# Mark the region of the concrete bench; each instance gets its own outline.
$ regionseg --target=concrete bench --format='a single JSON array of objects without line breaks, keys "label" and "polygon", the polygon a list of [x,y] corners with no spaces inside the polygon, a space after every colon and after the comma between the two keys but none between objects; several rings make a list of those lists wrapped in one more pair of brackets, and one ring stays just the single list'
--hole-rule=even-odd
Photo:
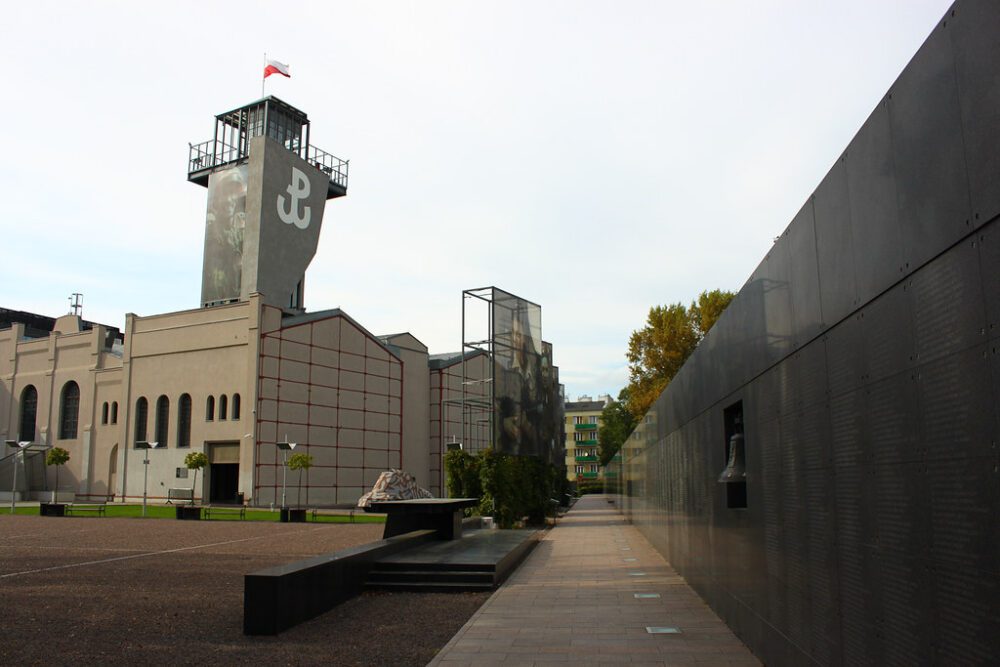
[{"label": "concrete bench", "polygon": [[348,548],[334,553],[317,556],[285,565],[276,566],[244,575],[244,609],[243,630],[246,635],[274,635],[323,613],[362,592],[369,572],[377,560],[435,539],[434,530],[421,530],[371,543]]},{"label": "concrete bench", "polygon": [[217,516],[238,516],[241,520],[245,520],[246,510],[246,506],[234,507],[215,507],[208,505],[203,508],[205,519],[210,519],[213,514]]},{"label": "concrete bench", "polygon": [[99,516],[105,516],[106,510],[106,504],[100,503],[71,503],[66,505],[64,511],[65,515],[93,513]]},{"label": "concrete bench", "polygon": [[194,490],[189,488],[168,488],[167,504],[171,504],[174,500],[187,502],[193,504],[194,500]]}]

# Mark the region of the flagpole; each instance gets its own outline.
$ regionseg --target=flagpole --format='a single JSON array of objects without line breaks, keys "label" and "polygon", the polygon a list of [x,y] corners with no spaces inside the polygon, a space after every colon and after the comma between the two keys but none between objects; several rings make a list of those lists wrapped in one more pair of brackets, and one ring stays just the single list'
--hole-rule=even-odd
[{"label": "flagpole", "polygon": [[264,70],[267,66],[266,52],[264,52],[264,67],[261,71],[262,80],[261,95],[262,99],[265,95],[265,88],[266,76],[264,76]]}]

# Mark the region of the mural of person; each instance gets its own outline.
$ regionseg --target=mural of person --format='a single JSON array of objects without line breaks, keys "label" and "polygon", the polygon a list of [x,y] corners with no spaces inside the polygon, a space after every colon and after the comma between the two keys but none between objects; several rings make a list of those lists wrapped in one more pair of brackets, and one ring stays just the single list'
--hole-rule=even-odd
[{"label": "mural of person", "polygon": [[202,294],[202,301],[206,303],[235,299],[239,298],[242,284],[243,245],[246,220],[247,166],[241,166],[213,175],[209,180],[208,206],[206,221],[205,255]]}]

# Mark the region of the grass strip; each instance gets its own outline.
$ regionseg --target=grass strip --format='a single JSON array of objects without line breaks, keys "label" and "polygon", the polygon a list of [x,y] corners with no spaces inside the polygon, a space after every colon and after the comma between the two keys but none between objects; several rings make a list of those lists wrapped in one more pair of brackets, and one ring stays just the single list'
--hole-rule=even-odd
[{"label": "grass strip", "polygon": [[[354,515],[353,520],[349,515],[339,514],[317,514],[314,522],[309,511],[309,523],[355,523],[360,524],[385,523],[385,516],[360,513]],[[74,518],[142,518],[142,506],[134,504],[114,504],[108,503],[105,510],[105,517],[101,517],[92,513],[67,515]],[[280,518],[279,511],[247,508],[245,520],[250,521],[279,522]],[[147,505],[146,519],[176,519],[175,506]],[[18,506],[15,511],[15,515],[38,516],[41,510],[36,506]],[[219,515],[210,519],[210,521],[241,521],[240,516],[234,515]],[[0,516],[7,512],[0,511]]]}]

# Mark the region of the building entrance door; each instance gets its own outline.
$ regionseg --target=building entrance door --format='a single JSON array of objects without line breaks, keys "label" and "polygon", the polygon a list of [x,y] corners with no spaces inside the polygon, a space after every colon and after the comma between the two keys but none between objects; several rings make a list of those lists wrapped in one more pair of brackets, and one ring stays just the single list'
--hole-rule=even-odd
[{"label": "building entrance door", "polygon": [[209,502],[214,503],[239,503],[238,491],[239,471],[239,442],[209,444]]}]

